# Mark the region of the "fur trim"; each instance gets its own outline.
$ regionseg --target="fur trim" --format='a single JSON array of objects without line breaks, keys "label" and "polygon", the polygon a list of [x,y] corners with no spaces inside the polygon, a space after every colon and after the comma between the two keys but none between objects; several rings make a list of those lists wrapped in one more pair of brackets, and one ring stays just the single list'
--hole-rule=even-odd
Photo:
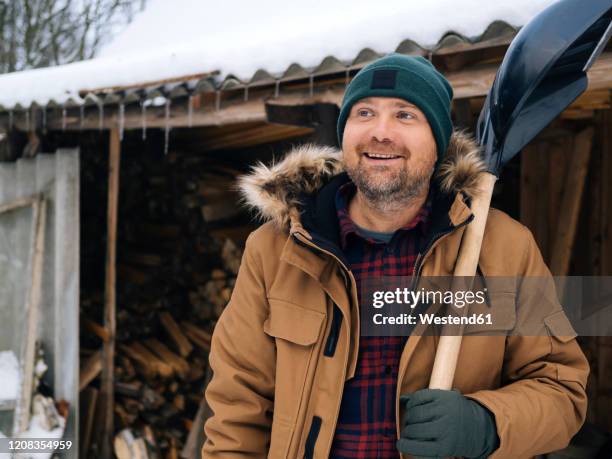
[{"label": "fur trim", "polygon": [[299,205],[297,198],[301,192],[311,193],[322,186],[328,179],[342,172],[343,168],[340,150],[334,148],[312,144],[304,144],[293,149],[278,163],[267,166],[260,162],[253,167],[250,174],[242,176],[238,179],[238,187],[244,203],[255,210],[259,218],[266,220],[272,220],[282,229],[289,221],[289,212],[291,208]]},{"label": "fur trim", "polygon": [[[311,193],[321,187],[331,178],[344,170],[341,151],[335,148],[311,144],[306,144],[294,148],[280,161],[267,166],[260,162],[252,168],[251,173],[241,176],[238,180],[238,189],[244,204],[256,211],[258,217],[264,220],[272,220],[279,228],[283,228],[289,223],[291,210],[299,207],[298,195],[303,192]],[[476,192],[476,179],[478,174],[485,170],[485,165],[480,156],[480,148],[472,138],[463,132],[455,131],[452,135],[446,154],[439,166],[436,175],[442,191],[446,193],[464,192],[470,196],[474,196]]]},{"label": "fur trim", "polygon": [[477,180],[480,173],[486,171],[486,165],[482,159],[480,148],[473,138],[463,131],[454,131],[452,136],[445,156],[438,167],[436,174],[441,189],[444,193],[453,194],[460,192],[465,192],[468,196],[473,197],[478,193]]}]

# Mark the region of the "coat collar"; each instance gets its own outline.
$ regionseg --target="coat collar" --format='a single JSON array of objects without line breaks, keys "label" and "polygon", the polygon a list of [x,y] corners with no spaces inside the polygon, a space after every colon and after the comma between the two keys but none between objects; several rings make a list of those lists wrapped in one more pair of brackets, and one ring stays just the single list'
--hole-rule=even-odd
[{"label": "coat collar", "polygon": [[[308,227],[307,219],[312,224],[323,225],[322,233],[330,235],[338,228],[327,228],[326,225],[333,225],[329,208],[334,206],[335,190],[349,179],[344,170],[341,152],[334,148],[311,144],[307,144],[292,148],[281,161],[268,165],[260,163],[253,167],[251,172],[239,178],[239,189],[244,203],[253,210],[264,221],[271,221],[279,228],[286,231],[294,232]],[[455,209],[455,215],[451,213],[457,194],[469,207],[469,202],[476,192],[476,181],[479,174],[486,169],[482,160],[479,147],[473,139],[462,132],[456,131],[452,134],[447,151],[436,172],[432,185],[436,189],[438,196],[434,210],[440,211],[440,205],[445,203],[448,216],[453,223],[461,219],[459,207]]]}]

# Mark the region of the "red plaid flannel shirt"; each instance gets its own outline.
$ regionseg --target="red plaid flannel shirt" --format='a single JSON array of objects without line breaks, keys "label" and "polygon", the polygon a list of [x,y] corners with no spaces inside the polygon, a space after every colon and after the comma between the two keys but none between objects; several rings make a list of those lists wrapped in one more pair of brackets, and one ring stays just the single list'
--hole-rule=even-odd
[{"label": "red plaid flannel shirt", "polygon": [[[329,458],[340,459],[375,459],[400,458],[396,446],[395,398],[400,358],[407,336],[371,337],[361,336],[358,360],[354,377],[345,383],[338,421]],[[388,244],[367,237],[361,233],[349,216],[348,205],[356,190],[355,184],[349,182],[342,186],[336,194],[336,208],[340,226],[341,246],[356,280],[359,295],[361,295],[361,282],[365,277],[386,276],[411,276],[416,258],[429,226],[428,218],[431,212],[431,197],[411,222],[396,231]]]}]

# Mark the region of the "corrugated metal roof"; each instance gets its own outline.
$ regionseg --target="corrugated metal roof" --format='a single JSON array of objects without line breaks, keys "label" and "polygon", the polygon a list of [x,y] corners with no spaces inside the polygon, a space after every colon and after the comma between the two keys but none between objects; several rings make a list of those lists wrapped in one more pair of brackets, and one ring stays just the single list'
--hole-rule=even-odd
[{"label": "corrugated metal roof", "polygon": [[[265,69],[258,69],[246,82],[231,74],[221,76],[219,71],[209,71],[203,69],[202,73],[187,75],[159,81],[147,81],[123,86],[119,84],[100,88],[76,88],[74,92],[47,101],[34,99],[28,107],[18,103],[11,106],[0,105],[0,110],[4,112],[25,112],[58,108],[63,110],[81,106],[100,106],[135,103],[159,105],[159,97],[173,99],[208,92],[219,92],[241,89],[245,90],[245,99],[248,95],[248,88],[275,87],[277,92],[282,84],[299,81],[309,81],[312,87],[318,77],[344,73],[347,83],[356,71],[370,62],[385,54],[369,48],[362,48],[352,60],[346,61],[330,55],[323,58],[319,64],[313,67],[305,67],[296,62],[291,64],[283,72],[272,72]],[[450,56],[509,44],[518,29],[503,21],[494,21],[478,36],[468,37],[452,31],[445,33],[433,47],[426,47],[408,38],[401,41],[393,51],[403,54],[425,56],[438,65]],[[51,70],[55,68],[36,70],[39,71]]]}]

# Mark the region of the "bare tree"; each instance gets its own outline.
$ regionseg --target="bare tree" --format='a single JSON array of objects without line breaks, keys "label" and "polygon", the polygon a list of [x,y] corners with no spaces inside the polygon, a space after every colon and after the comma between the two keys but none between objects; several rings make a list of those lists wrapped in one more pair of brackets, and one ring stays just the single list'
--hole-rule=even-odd
[{"label": "bare tree", "polygon": [[12,72],[32,68],[46,67],[91,58],[97,49],[117,31],[131,21],[137,11],[145,7],[145,0],[0,0],[0,73]]}]

